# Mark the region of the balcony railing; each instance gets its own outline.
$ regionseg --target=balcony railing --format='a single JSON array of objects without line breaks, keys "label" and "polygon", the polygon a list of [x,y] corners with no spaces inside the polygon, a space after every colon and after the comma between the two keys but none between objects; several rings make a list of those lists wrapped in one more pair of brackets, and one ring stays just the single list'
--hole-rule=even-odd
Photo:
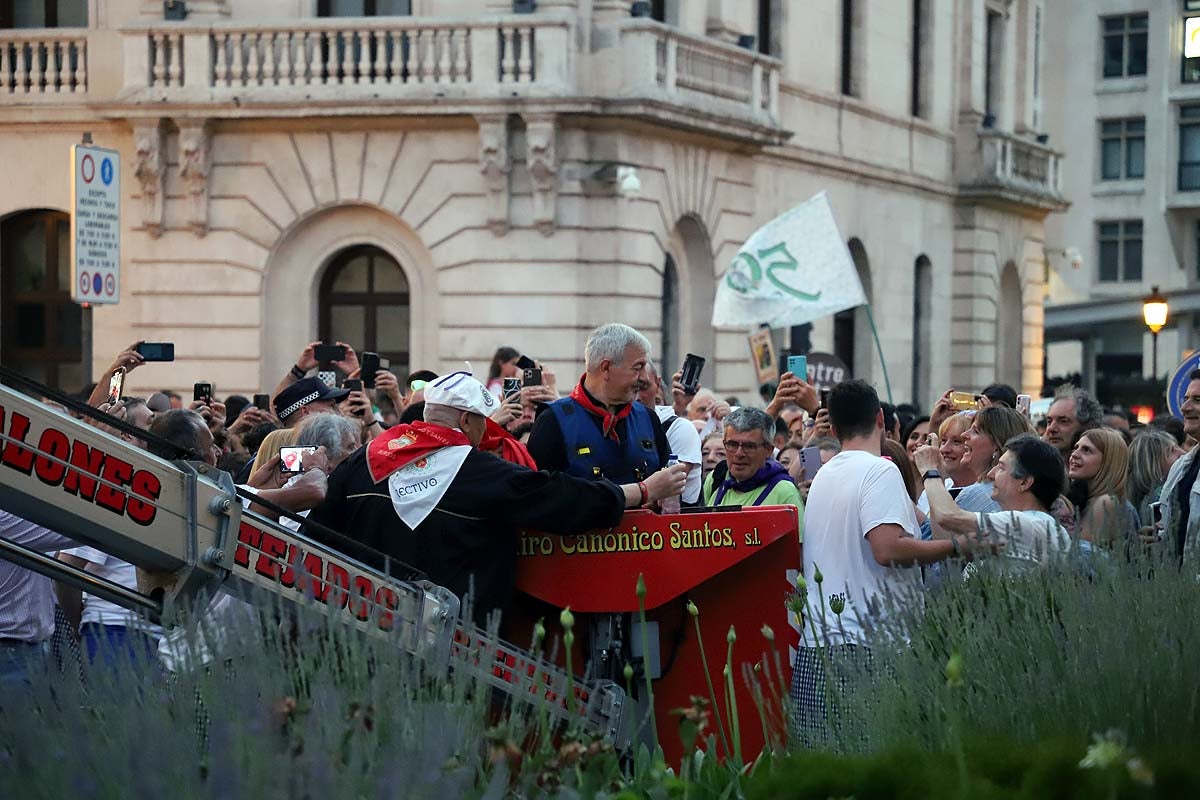
[{"label": "balcony railing", "polygon": [[338,99],[353,95],[356,86],[378,97],[381,89],[396,97],[431,96],[492,86],[556,87],[569,80],[569,19],[523,15],[482,19],[394,18],[355,18],[292,20],[281,23],[220,22],[205,26],[160,24],[123,28],[125,39],[125,98],[195,99],[198,94],[212,97],[247,96],[260,101],[294,102],[298,97]]},{"label": "balcony railing", "polygon": [[623,24],[621,36],[625,50],[623,94],[666,99],[719,115],[730,111],[770,125],[778,121],[780,61],[750,50],[682,33],[668,26],[642,19],[632,19]]},{"label": "balcony railing", "polygon": [[976,194],[997,193],[1016,203],[1026,202],[1037,207],[1054,208],[1065,206],[1066,202],[1062,193],[1061,154],[1044,145],[1000,131],[982,130],[977,133],[979,148],[978,157],[969,166],[962,186],[966,191]]},{"label": "balcony railing", "polygon": [[38,30],[0,30],[0,98],[7,102],[37,101],[56,98],[64,94],[81,94],[87,92],[87,31],[83,29],[42,29]]}]

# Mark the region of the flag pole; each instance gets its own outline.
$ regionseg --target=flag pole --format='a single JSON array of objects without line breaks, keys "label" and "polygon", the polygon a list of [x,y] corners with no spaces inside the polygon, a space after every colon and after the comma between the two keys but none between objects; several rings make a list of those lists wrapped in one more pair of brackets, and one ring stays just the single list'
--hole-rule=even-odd
[{"label": "flag pole", "polygon": [[874,339],[879,357],[884,379],[889,404],[894,405],[886,363],[882,349],[881,343],[873,316],[870,303],[864,304],[872,334]]}]

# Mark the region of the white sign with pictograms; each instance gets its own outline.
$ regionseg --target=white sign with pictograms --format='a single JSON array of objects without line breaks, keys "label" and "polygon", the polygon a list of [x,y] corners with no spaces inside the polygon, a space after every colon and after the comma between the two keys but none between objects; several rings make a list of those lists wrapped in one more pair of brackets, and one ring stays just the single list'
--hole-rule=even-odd
[{"label": "white sign with pictograms", "polygon": [[72,300],[77,303],[100,304],[117,304],[120,297],[120,155],[118,151],[87,145],[73,145],[72,150],[72,176],[71,185],[72,207],[71,226]]}]

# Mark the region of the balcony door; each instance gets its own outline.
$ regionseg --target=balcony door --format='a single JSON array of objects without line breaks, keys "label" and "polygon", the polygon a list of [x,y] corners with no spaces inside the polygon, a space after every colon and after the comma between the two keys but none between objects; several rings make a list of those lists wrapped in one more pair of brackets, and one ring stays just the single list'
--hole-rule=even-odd
[{"label": "balcony door", "polygon": [[0,0],[0,29],[59,28],[84,28],[88,26],[88,0]]},{"label": "balcony door", "polygon": [[406,16],[411,15],[411,0],[318,0],[317,7],[318,17],[363,17],[386,16]]}]

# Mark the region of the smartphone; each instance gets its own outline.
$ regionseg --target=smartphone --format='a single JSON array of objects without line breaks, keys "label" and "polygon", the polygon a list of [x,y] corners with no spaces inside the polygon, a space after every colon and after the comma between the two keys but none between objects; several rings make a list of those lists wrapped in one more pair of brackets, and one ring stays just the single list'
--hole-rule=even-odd
[{"label": "smartphone", "polygon": [[524,368],[523,377],[523,386],[538,386],[542,385],[542,372],[541,368],[536,367]]},{"label": "smartphone", "polygon": [[271,412],[270,403],[270,394],[255,394],[253,398],[253,405],[260,410],[268,412]]},{"label": "smartphone", "polygon": [[687,353],[681,371],[681,381],[684,387],[685,392],[690,395],[695,395],[699,389],[699,379],[706,360],[702,357],[689,353]]},{"label": "smartphone", "polygon": [[362,392],[364,385],[364,381],[360,379],[346,379],[343,383],[343,388],[353,392],[357,391]]},{"label": "smartphone", "polygon": [[314,446],[285,446],[280,448],[280,472],[286,474],[297,474],[304,472],[302,461],[303,454],[315,452],[318,448]]},{"label": "smartphone", "polygon": [[820,408],[828,408],[828,402],[831,390],[826,389],[820,392]]},{"label": "smartphone", "polygon": [[194,401],[201,401],[207,404],[211,403],[213,395],[212,383],[195,383],[194,388],[193,397]]},{"label": "smartphone", "polygon": [[1027,418],[1030,416],[1031,400],[1031,396],[1026,394],[1018,394],[1016,398],[1016,410]]},{"label": "smartphone", "polygon": [[819,447],[806,447],[801,450],[800,456],[803,472],[804,480],[812,482],[822,465],[821,452]]},{"label": "smartphone", "polygon": [[535,362],[526,355],[520,355],[516,362],[517,367],[523,370],[527,370],[535,368],[536,366]]},{"label": "smartphone", "polygon": [[521,379],[513,377],[503,379],[502,395],[505,403],[510,402],[515,399],[519,399],[521,388]]},{"label": "smartphone", "polygon": [[950,398],[952,405],[955,411],[971,410],[978,408],[978,403],[979,395],[968,392],[953,391]]},{"label": "smartphone", "polygon": [[1151,519],[1151,524],[1157,526],[1161,524],[1163,519],[1162,508],[1161,502],[1153,502],[1149,504],[1149,508]]},{"label": "smartphone", "polygon": [[127,369],[124,367],[118,367],[110,379],[107,401],[110,406],[110,410],[115,410],[115,406],[119,401],[123,392],[123,384]]},{"label": "smartphone", "polygon": [[142,356],[145,361],[164,362],[174,361],[174,343],[155,343],[141,342],[136,346],[135,350]]},{"label": "smartphone", "polygon": [[794,356],[788,356],[787,363],[787,371],[792,373],[794,377],[806,382],[808,381],[807,368],[807,357],[803,355],[796,355]]},{"label": "smartphone", "polygon": [[345,359],[347,351],[345,346],[339,345],[320,344],[314,348],[314,356],[319,363],[329,363],[341,361]]},{"label": "smartphone", "polygon": [[361,370],[362,385],[369,389],[375,389],[375,377],[380,368],[380,358],[378,354],[373,352],[363,352],[360,360]]}]

